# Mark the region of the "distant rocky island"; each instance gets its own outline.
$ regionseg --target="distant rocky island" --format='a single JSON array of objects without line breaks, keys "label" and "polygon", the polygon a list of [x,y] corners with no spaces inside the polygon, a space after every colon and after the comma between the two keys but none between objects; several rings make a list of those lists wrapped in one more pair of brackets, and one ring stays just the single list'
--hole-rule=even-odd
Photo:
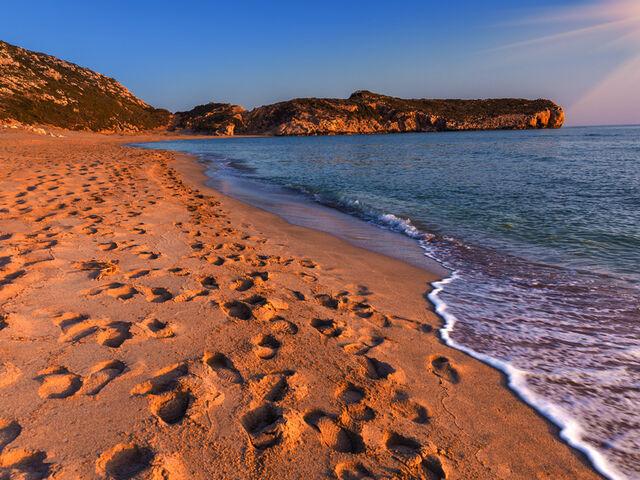
[{"label": "distant rocky island", "polygon": [[323,135],[514,129],[559,128],[564,122],[564,109],[550,100],[502,99],[470,100],[402,99],[373,93],[365,90],[355,92],[347,99],[300,98],[246,110],[241,106],[225,103],[213,103],[197,106],[191,110],[172,114],[166,110],[151,107],[136,97],[114,79],[46,54],[29,51],[0,41],[0,123],[19,123],[29,125],[48,125],[67,129],[106,132],[134,132],[159,128],[211,135]]}]

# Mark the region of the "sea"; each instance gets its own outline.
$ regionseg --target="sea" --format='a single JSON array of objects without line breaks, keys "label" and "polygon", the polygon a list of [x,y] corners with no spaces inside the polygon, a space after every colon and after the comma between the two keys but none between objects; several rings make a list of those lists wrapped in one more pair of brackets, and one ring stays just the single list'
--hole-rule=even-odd
[{"label": "sea", "polygon": [[611,479],[640,479],[640,126],[603,126],[599,127],[567,127],[555,130],[488,131],[309,137],[218,138],[157,142],[136,145],[196,154],[206,166],[213,186],[228,195],[279,214],[294,223],[330,232],[360,246],[401,259],[439,272],[443,279],[434,283],[429,298],[444,321],[440,333],[444,342],[502,371],[518,396],[558,426],[562,440],[586,454],[596,470]]}]

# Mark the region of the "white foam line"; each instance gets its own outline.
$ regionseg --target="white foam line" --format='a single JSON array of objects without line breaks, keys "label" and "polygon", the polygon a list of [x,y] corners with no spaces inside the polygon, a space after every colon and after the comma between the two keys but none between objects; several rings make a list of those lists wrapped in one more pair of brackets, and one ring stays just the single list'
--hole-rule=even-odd
[{"label": "white foam line", "polygon": [[619,472],[603,454],[592,447],[582,439],[584,431],[580,424],[560,407],[541,397],[528,388],[526,381],[526,372],[513,366],[508,363],[478,352],[453,340],[451,334],[457,320],[453,314],[449,313],[446,303],[439,298],[438,294],[443,290],[445,285],[460,277],[455,270],[449,277],[432,283],[433,290],[428,294],[429,300],[434,304],[436,313],[444,319],[444,325],[440,330],[441,336],[447,345],[463,352],[501,371],[506,374],[509,388],[513,390],[522,400],[560,428],[560,437],[568,444],[586,455],[596,470],[605,477],[611,480],[629,480],[626,476]]}]

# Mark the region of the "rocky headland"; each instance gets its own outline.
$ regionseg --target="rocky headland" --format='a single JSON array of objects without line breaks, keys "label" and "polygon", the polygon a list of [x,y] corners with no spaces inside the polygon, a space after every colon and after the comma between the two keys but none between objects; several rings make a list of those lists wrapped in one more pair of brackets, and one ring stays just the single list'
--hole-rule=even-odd
[{"label": "rocky headland", "polygon": [[367,91],[357,91],[347,99],[302,98],[259,107],[249,111],[242,107],[229,104],[212,103],[199,106],[189,111],[176,113],[173,120],[173,128],[190,130],[194,132],[218,135],[323,135],[389,133],[478,130],[552,128],[558,128],[564,123],[564,113],[562,108],[550,100],[503,99],[465,100],[403,99],[377,94]]}]

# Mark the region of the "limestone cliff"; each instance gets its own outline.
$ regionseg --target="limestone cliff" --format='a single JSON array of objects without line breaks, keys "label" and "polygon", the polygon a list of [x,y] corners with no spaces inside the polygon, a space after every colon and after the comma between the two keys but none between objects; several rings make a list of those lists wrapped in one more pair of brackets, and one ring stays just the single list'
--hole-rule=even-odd
[{"label": "limestone cliff", "polygon": [[302,98],[259,107],[250,111],[228,104],[211,104],[199,106],[190,111],[176,114],[175,128],[189,128],[197,132],[215,134],[300,135],[363,134],[467,130],[553,128],[560,128],[565,118],[561,107],[549,100],[503,99],[473,100],[454,100],[402,99],[376,94],[366,91],[357,91],[347,99]]},{"label": "limestone cliff", "polygon": [[46,54],[31,51],[0,41],[0,123],[16,122],[30,125],[37,124],[50,125],[68,129],[117,132],[145,130],[168,125],[170,115],[169,111],[154,108],[141,101],[114,79]]}]

